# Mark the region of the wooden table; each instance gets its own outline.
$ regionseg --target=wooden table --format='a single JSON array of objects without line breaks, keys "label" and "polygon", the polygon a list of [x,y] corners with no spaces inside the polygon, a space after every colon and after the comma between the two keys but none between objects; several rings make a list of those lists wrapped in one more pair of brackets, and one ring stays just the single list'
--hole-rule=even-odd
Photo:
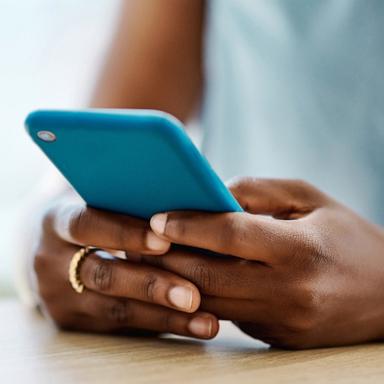
[{"label": "wooden table", "polygon": [[353,347],[304,351],[289,351],[271,350],[265,345],[243,335],[234,327],[227,323],[223,324],[221,333],[215,340],[207,342],[198,342],[192,340],[172,337],[161,339],[147,339],[59,332],[40,316],[24,308],[16,300],[0,301],[0,383],[7,383],[93,383],[217,383],[331,383],[384,383],[384,344],[372,344]]}]

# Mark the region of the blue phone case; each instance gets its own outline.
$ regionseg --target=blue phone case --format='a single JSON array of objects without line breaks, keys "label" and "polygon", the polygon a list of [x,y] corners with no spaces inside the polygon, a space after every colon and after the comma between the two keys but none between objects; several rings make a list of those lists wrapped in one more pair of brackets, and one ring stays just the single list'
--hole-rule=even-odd
[{"label": "blue phone case", "polygon": [[44,110],[32,112],[27,118],[25,124],[30,136],[54,164],[89,206],[149,219],[154,213],[175,210],[198,210],[215,212],[242,211],[241,207],[188,137],[179,121],[170,115],[159,111],[147,110],[90,110],[77,111]]}]

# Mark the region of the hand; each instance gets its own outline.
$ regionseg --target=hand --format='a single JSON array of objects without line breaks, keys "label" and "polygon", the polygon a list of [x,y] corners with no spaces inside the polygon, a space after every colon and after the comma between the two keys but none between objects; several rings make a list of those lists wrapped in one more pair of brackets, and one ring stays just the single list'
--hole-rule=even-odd
[{"label": "hand", "polygon": [[120,259],[104,252],[98,252],[88,255],[80,266],[80,278],[86,288],[82,294],[75,293],[68,280],[68,267],[73,254],[84,244],[112,250],[122,250],[134,256],[140,254],[159,255],[168,251],[170,243],[159,238],[151,231],[147,222],[134,218],[89,208],[80,202],[60,201],[45,214],[42,223],[42,232],[34,259],[34,267],[41,304],[45,311],[57,325],[65,329],[101,332],[127,332],[139,329],[158,332],[167,332],[200,338],[212,338],[218,331],[218,322],[215,316],[202,312],[195,312],[200,306],[200,294],[195,285],[171,272],[164,271],[154,267]]},{"label": "hand", "polygon": [[[384,337],[384,230],[365,220],[305,182],[290,180],[261,180],[249,178],[238,180],[229,187],[246,212],[217,214],[197,212],[172,212],[154,215],[151,220],[151,229],[166,241],[200,248],[235,257],[229,258],[204,256],[200,253],[176,250],[156,259],[157,264],[195,283],[203,295],[201,308],[222,318],[234,321],[245,332],[272,345],[289,348],[302,348],[351,344],[380,339]],[[146,257],[147,262],[154,262],[153,257]]]}]

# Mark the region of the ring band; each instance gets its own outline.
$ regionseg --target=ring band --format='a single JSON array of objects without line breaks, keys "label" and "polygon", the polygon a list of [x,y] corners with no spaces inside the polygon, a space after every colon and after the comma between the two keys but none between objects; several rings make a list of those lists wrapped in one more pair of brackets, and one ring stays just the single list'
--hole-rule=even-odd
[{"label": "ring band", "polygon": [[78,293],[82,293],[84,289],[84,285],[80,279],[80,267],[82,263],[86,256],[88,256],[91,251],[95,251],[97,248],[90,247],[81,247],[78,251],[74,253],[70,262],[68,273],[69,273],[69,281],[73,289]]}]

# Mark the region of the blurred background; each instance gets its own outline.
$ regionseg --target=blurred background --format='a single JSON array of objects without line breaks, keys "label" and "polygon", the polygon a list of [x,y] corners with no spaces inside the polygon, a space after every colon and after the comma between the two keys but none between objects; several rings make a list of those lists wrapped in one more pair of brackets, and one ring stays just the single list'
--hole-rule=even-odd
[{"label": "blurred background", "polygon": [[51,170],[48,162],[27,137],[23,125],[24,118],[31,111],[38,108],[77,108],[86,106],[102,60],[113,32],[113,28],[118,12],[119,0],[54,0],[32,0],[24,1],[0,0],[0,109],[1,113],[0,146],[0,271],[0,296],[15,294],[14,273],[17,258],[16,251],[21,240],[20,232],[26,209],[31,202],[31,197],[43,179]]}]

